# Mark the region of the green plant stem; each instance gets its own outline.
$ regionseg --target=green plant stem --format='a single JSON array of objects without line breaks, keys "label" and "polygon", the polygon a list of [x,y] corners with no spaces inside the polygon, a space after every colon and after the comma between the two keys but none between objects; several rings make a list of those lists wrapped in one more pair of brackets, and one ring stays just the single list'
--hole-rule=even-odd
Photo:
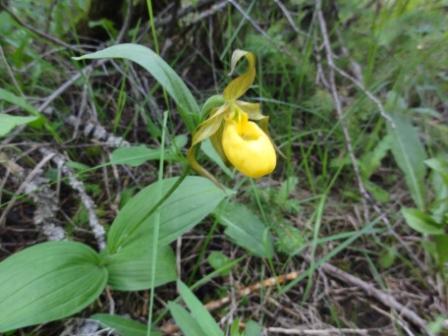
[{"label": "green plant stem", "polygon": [[[148,11],[149,18],[151,29],[152,36],[154,44],[154,48],[157,54],[160,55],[160,51],[159,46],[156,29],[155,27],[155,23],[153,11],[152,0],[146,0]],[[164,87],[163,89],[163,93],[166,106],[169,108],[169,102],[167,93]]]},{"label": "green plant stem", "polygon": [[157,54],[159,54],[159,46],[156,31],[155,27],[152,3],[152,0],[148,0],[146,1],[147,5],[149,18],[154,45],[155,49]]},{"label": "green plant stem", "polygon": [[[155,278],[157,255],[157,250],[159,237],[160,225],[160,210],[159,207],[155,214],[154,223],[153,248],[151,270],[150,293],[150,297],[148,314],[147,331],[147,336],[150,336],[152,328],[151,328],[153,312],[155,289]],[[165,138],[166,129],[168,116],[168,112],[166,110],[163,115],[163,124],[161,140],[161,151],[159,164],[158,179],[159,184],[158,189],[158,193],[157,197],[161,199],[162,194],[164,167]]]}]

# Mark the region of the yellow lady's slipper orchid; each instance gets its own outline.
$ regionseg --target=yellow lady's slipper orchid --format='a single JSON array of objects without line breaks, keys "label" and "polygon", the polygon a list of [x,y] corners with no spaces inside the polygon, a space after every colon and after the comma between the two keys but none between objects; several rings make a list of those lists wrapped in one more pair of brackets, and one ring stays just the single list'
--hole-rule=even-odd
[{"label": "yellow lady's slipper orchid", "polygon": [[[258,178],[270,173],[276,168],[276,153],[272,142],[266,131],[268,118],[260,113],[260,104],[245,102],[238,99],[247,91],[254,81],[255,77],[255,57],[250,51],[237,50],[232,54],[231,67],[232,72],[240,59],[244,57],[248,60],[248,68],[246,72],[231,81],[224,90],[223,95],[212,97],[220,104],[204,112],[210,116],[199,125],[193,136],[192,143],[188,153],[188,159],[191,165],[197,172],[210,178],[215,181],[214,177],[195,160],[195,146],[205,139],[210,138],[214,147],[223,160],[230,163],[241,173],[252,178]],[[264,127],[260,127],[255,121],[259,122]]]},{"label": "yellow lady's slipper orchid", "polygon": [[258,178],[270,173],[273,171],[276,165],[276,154],[271,141],[265,132],[254,122],[248,121],[247,114],[241,112],[240,120],[236,121],[231,119],[225,122],[222,137],[222,147],[227,158],[237,170],[249,177]]}]

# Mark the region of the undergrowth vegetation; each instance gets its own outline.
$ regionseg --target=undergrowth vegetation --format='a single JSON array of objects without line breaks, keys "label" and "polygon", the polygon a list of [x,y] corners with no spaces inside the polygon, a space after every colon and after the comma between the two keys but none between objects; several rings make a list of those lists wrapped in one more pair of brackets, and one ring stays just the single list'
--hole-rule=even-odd
[{"label": "undergrowth vegetation", "polygon": [[7,335],[185,335],[189,336],[326,335],[441,335],[448,333],[447,271],[448,255],[448,2],[444,0],[334,0],[113,1],[87,0],[57,1],[11,0],[0,3],[0,333]]}]

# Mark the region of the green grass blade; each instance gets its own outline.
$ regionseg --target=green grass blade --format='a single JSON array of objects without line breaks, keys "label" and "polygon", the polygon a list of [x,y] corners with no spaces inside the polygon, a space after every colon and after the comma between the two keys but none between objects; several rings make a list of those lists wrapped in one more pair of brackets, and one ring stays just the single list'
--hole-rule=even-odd
[{"label": "green grass blade", "polygon": [[188,312],[188,311],[175,302],[170,302],[168,305],[171,314],[179,327],[186,336],[211,336],[203,332],[203,331],[197,322]]},{"label": "green grass blade", "polygon": [[[113,329],[114,332],[121,336],[145,336],[147,331],[146,325],[136,321],[123,317],[115,315],[105,314],[96,314],[90,317],[90,319],[100,322],[102,326]],[[155,330],[151,330],[151,335],[156,336],[161,336],[161,333]]]},{"label": "green grass blade", "polygon": [[180,294],[182,298],[185,302],[191,312],[192,316],[207,336],[224,336],[218,325],[208,311],[203,305],[196,297],[190,289],[182,282],[178,280],[178,286]]}]

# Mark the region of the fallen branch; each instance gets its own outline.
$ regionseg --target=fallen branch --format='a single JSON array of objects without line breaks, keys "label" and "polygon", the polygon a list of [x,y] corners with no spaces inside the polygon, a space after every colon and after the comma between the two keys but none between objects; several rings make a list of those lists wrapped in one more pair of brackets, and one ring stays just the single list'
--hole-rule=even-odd
[{"label": "fallen branch", "polygon": [[385,306],[397,312],[399,316],[401,316],[421,329],[424,333],[430,334],[427,330],[427,322],[412,310],[399,302],[391,295],[381,290],[376,288],[373,284],[366,282],[361,279],[350,274],[328,263],[326,263],[320,266],[320,269],[329,275],[351,286],[355,286],[364,291],[370,297],[374,298]]},{"label": "fallen branch", "polygon": [[73,189],[77,191],[80,198],[81,202],[85,208],[88,214],[89,225],[96,240],[98,246],[101,251],[106,247],[105,240],[105,232],[104,227],[100,224],[95,211],[96,206],[92,198],[88,195],[82,182],[78,180],[75,174],[66,164],[66,159],[64,156],[53,150],[48,148],[41,148],[40,152],[45,156],[53,154],[52,160],[59,168],[62,172],[68,179],[68,183]]},{"label": "fallen branch", "polygon": [[[291,272],[291,273],[269,278],[251,285],[243,288],[236,291],[236,296],[239,298],[243,297],[248,296],[254,292],[259,290],[265,288],[276,286],[295,279],[299,276],[299,272]],[[231,298],[230,295],[221,299],[209,302],[205,306],[208,310],[212,311],[217,309],[221,307],[230,302]]]},{"label": "fallen branch", "polygon": [[[336,267],[328,263],[324,263],[319,268],[330,276],[339,280],[350,286],[354,286],[362,290],[369,296],[375,299],[385,306],[397,312],[397,314],[412,323],[426,333],[430,335],[427,329],[427,322],[412,310],[399,302],[391,295],[377,288],[372,284],[366,282],[355,276],[343,271]],[[291,272],[286,274],[269,278],[238,290],[236,293],[237,298],[246,297],[263,288],[267,288],[282,284],[297,279],[301,273],[298,272]],[[231,294],[220,299],[209,302],[205,306],[209,311],[213,311],[222,307],[231,302]],[[178,328],[175,324],[167,323],[160,328],[165,334],[172,334],[178,331]],[[319,333],[315,334],[309,333],[301,333],[305,335],[321,335]],[[305,257],[306,262],[310,262],[310,258]],[[299,333],[289,333],[296,336]]]},{"label": "fallen branch", "polygon": [[288,335],[301,335],[305,336],[310,335],[319,335],[323,336],[340,335],[371,335],[370,331],[374,331],[376,330],[364,329],[357,329],[341,328],[321,329],[289,328],[273,327],[269,327],[265,329],[267,332]]},{"label": "fallen branch", "polygon": [[65,232],[63,228],[57,225],[55,218],[55,214],[59,211],[59,206],[55,191],[50,188],[48,179],[42,177],[42,168],[53,156],[46,156],[29,174],[27,170],[8,158],[5,153],[0,153],[0,162],[20,184],[13,197],[9,202],[0,219],[0,223],[5,220],[8,212],[14,204],[20,193],[23,193],[31,198],[36,208],[33,217],[33,222],[49,240],[63,240],[65,237]]},{"label": "fallen branch", "polygon": [[76,128],[78,128],[81,124],[83,127],[81,131],[84,136],[88,138],[92,137],[93,138],[104,143],[106,145],[113,148],[120,147],[129,147],[130,143],[122,138],[113,134],[108,132],[103,126],[98,123],[89,122],[85,122],[74,116],[70,116],[64,121],[68,124]]},{"label": "fallen branch", "polygon": [[37,29],[25,22],[20,18],[10,9],[9,9],[7,5],[0,1],[0,8],[9,14],[14,21],[19,25],[23,27],[29,31],[46,40],[54,44],[58,45],[76,52],[84,52],[81,48],[69,44],[45,32],[43,32]]},{"label": "fallen branch", "polygon": [[[345,121],[341,100],[336,86],[335,75],[335,70],[344,77],[350,80],[374,102],[378,107],[380,113],[390,125],[391,127],[395,127],[395,125],[385,110],[380,100],[364,87],[362,83],[351,76],[336,66],[334,61],[334,57],[327,29],[327,25],[321,9],[321,0],[316,0],[316,12],[323,40],[323,44],[329,68],[329,77],[325,83],[328,87],[333,99],[338,119],[340,123],[343,133],[345,145],[351,162],[356,179],[359,191],[362,197],[366,213],[367,213],[369,204],[380,217],[384,224],[389,228],[396,239],[402,243],[401,237],[395,233],[389,220],[386,214],[368,192],[360,173],[360,169],[358,163],[352,144],[352,140]],[[428,267],[416,257],[414,253],[410,251],[406,244],[402,244],[409,254],[409,255],[420,268],[429,274]]]},{"label": "fallen branch", "polygon": [[[295,279],[299,276],[299,272],[291,272],[286,274],[274,277],[269,278],[246,287],[240,289],[236,291],[235,296],[239,298],[243,297],[248,296],[254,292],[263,288],[271,287],[282,284]],[[231,302],[232,296],[231,294],[220,299],[208,302],[205,306],[207,310],[212,311],[220,308]],[[168,335],[172,334],[178,331],[180,329],[175,324],[168,322],[161,327],[161,331]]]}]

